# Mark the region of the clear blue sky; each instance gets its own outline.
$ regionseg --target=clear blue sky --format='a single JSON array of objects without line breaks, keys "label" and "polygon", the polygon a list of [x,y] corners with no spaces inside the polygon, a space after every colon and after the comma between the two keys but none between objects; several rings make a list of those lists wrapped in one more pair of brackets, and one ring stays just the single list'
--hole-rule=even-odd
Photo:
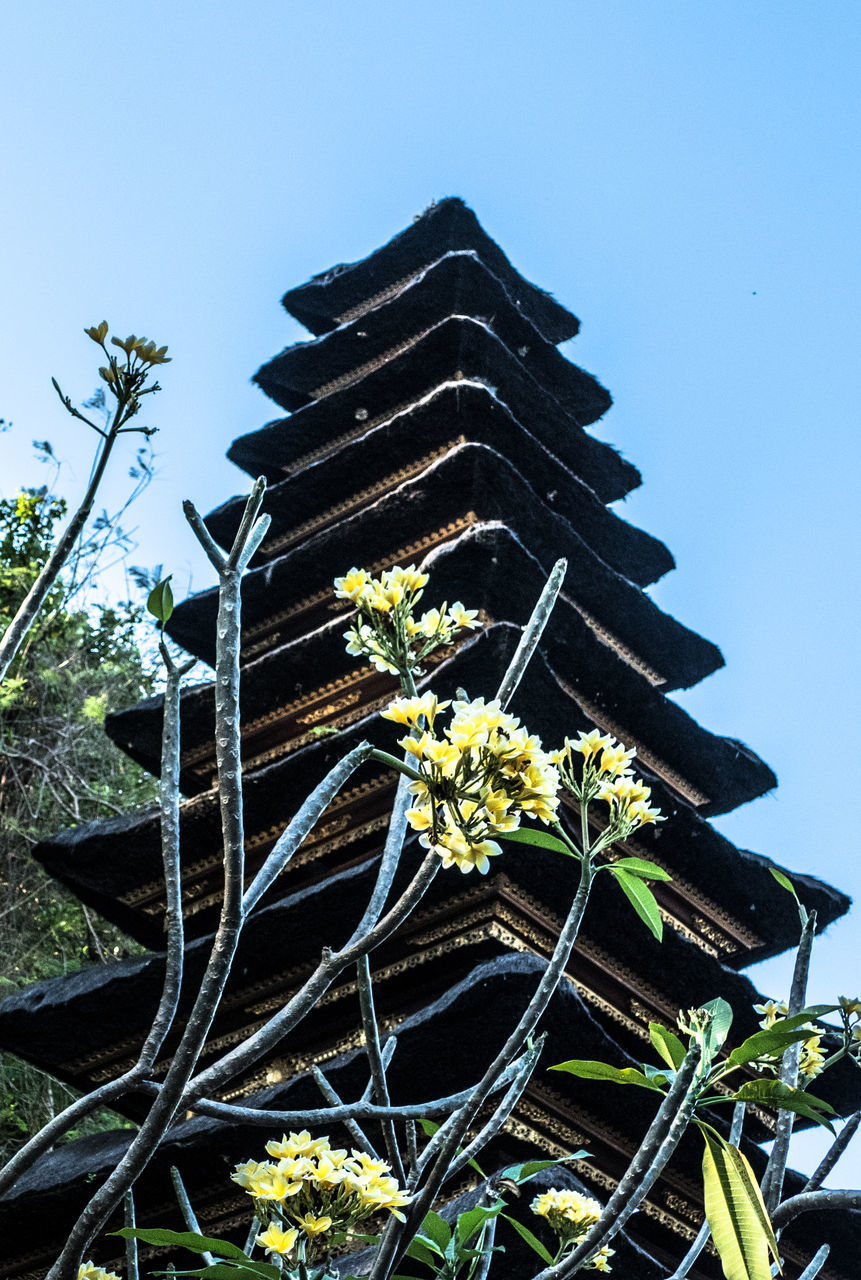
[{"label": "clear blue sky", "polygon": [[[860,894],[854,740],[861,711],[858,682],[858,294],[859,9],[856,0],[725,0],[719,5],[643,0],[436,0],[430,5],[314,0],[147,4],[7,0],[0,18],[4,342],[0,348],[0,414],[16,424],[0,441],[0,488],[41,481],[29,441],[48,436],[68,463],[63,482],[70,493],[86,479],[90,444],[57,404],[48,379],[54,373],[74,397],[94,388],[93,348],[80,329],[101,319],[170,344],[174,360],[150,419],[157,426],[158,478],[137,508],[139,563],[163,563],[201,588],[211,580],[179,515],[184,495],[208,510],[245,482],[222,456],[231,439],[277,415],[247,380],[263,360],[304,334],[277,306],[283,289],[336,262],[364,256],[437,196],[462,194],[518,268],[582,316],[583,332],[567,351],[611,388],[616,405],[596,430],[641,467],[645,485],[623,505],[624,515],[668,542],[679,568],[654,590],[661,605],[723,646],[728,668],[679,700],[711,729],[745,739],[777,769],[780,790],[719,822],[734,841]],[[857,915],[831,929],[818,948],[812,994],[823,1001],[859,988]],[[785,964],[751,973],[769,995],[783,993]]]}]

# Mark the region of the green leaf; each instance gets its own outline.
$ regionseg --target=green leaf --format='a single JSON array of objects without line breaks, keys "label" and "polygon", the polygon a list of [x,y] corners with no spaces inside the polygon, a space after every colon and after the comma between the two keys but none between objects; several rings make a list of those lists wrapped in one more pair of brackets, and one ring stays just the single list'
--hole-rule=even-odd
[{"label": "green leaf", "polygon": [[779,1057],[792,1045],[810,1038],[813,1033],[808,1030],[798,1029],[783,1031],[771,1028],[753,1034],[729,1054],[729,1061],[732,1065],[740,1066],[764,1056]]},{"label": "green leaf", "polygon": [[666,1077],[656,1073],[652,1079],[643,1072],[634,1068],[617,1068],[599,1061],[575,1059],[549,1067],[549,1070],[564,1071],[581,1078],[601,1080],[626,1085],[635,1085],[662,1092],[661,1086],[667,1083]]},{"label": "green leaf", "polygon": [[[432,1137],[436,1133],[440,1126],[431,1120],[425,1119],[418,1119],[418,1123],[428,1137]],[[483,1180],[487,1176],[475,1159],[471,1159],[466,1163],[477,1172]],[[462,1154],[463,1148],[458,1146],[457,1155]]]},{"label": "green leaf", "polygon": [[552,1160],[535,1160],[509,1166],[500,1173],[497,1177],[499,1181],[506,1180],[511,1181],[519,1185],[530,1180],[538,1174],[548,1168],[571,1161],[590,1157],[591,1153],[583,1149],[579,1149],[565,1157]]},{"label": "green leaf", "polygon": [[662,940],[663,925],[654,895],[644,882],[623,869],[619,869],[618,862],[609,868],[638,915],[657,939]]},{"label": "green leaf", "polygon": [[443,1253],[430,1238],[417,1233],[406,1250],[406,1256],[423,1263],[433,1270],[436,1266],[435,1257],[442,1257]]},{"label": "green leaf", "polygon": [[456,1220],[455,1229],[455,1237],[460,1245],[465,1245],[473,1235],[479,1231],[486,1221],[496,1217],[504,1206],[503,1200],[498,1200],[495,1205],[487,1207],[477,1206],[460,1214]]},{"label": "green leaf", "polygon": [[624,857],[615,861],[610,865],[614,868],[619,868],[626,871],[635,876],[658,881],[671,881],[673,876],[657,864],[649,860],[636,857]]},{"label": "green leaf", "polygon": [[521,1237],[547,1265],[552,1265],[553,1261],[553,1257],[546,1248],[528,1228],[521,1223],[507,1215],[503,1214],[502,1216],[517,1232]]},{"label": "green leaf", "polygon": [[183,1276],[199,1278],[199,1280],[280,1280],[282,1273],[274,1266],[261,1262],[247,1260],[243,1263],[228,1261],[218,1262],[199,1269],[182,1271],[173,1269],[168,1271],[155,1272],[154,1275],[167,1276]]},{"label": "green leaf", "polygon": [[720,1050],[725,1042],[732,1024],[733,1018],[732,1007],[723,999],[718,997],[699,1007],[712,1014],[712,1020],[705,1047],[708,1054],[712,1058]]},{"label": "green leaf", "polygon": [[172,1245],[185,1248],[192,1252],[199,1253],[207,1252],[219,1254],[226,1258],[240,1260],[248,1264],[247,1255],[235,1244],[192,1232],[181,1232],[160,1228],[124,1228],[108,1234],[127,1238],[136,1238],[146,1243],[160,1245]]},{"label": "green leaf", "polygon": [[452,1236],[451,1230],[447,1222],[438,1214],[431,1209],[424,1218],[421,1230],[423,1235],[427,1236],[440,1250],[444,1252]]},{"label": "green leaf", "polygon": [[703,1174],[706,1218],[727,1280],[770,1280],[769,1249],[775,1243],[769,1220],[754,1177],[746,1161],[737,1149],[704,1132]]},{"label": "green leaf", "polygon": [[685,1057],[686,1051],[683,1043],[672,1031],[660,1024],[652,1022],[648,1025],[651,1042],[662,1059],[675,1071],[679,1068]]},{"label": "green leaf", "polygon": [[777,868],[772,866],[768,868],[771,874],[780,886],[790,893],[798,901],[798,895],[791,881],[788,876]]},{"label": "green leaf", "polygon": [[549,833],[533,828],[522,827],[516,830],[506,833],[498,833],[496,838],[539,847],[562,853],[568,856],[575,856],[572,851],[563,841]]},{"label": "green leaf", "polygon": [[170,583],[172,575],[168,575],[157,584],[150,592],[147,599],[147,610],[160,624],[165,625],[171,617],[174,607],[173,595]]},{"label": "green leaf", "polygon": [[733,1101],[751,1101],[783,1110],[789,1110],[813,1120],[834,1134],[834,1129],[826,1116],[835,1114],[834,1109],[826,1102],[802,1090],[794,1089],[775,1078],[747,1081],[733,1096]]}]

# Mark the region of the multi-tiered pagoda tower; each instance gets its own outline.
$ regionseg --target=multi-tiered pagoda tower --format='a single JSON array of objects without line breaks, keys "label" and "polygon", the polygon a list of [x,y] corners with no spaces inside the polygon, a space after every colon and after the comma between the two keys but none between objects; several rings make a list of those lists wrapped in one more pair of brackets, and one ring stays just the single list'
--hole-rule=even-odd
[{"label": "multi-tiered pagoda tower", "polygon": [[[795,944],[798,922],[789,896],[776,892],[766,859],[734,848],[707,821],[774,787],[772,771],[744,744],[708,733],[666,695],[703,679],[723,663],[718,649],[658,609],[644,589],[674,566],[666,547],[609,509],[641,481],[634,467],[586,431],[611,405],[605,388],[556,349],[579,330],[577,318],[519,275],[460,200],[444,200],[363,262],[335,268],[285,295],[284,306],[316,335],[264,364],[255,381],[288,415],[234,442],[228,456],[251,475],[266,474],[272,524],[243,589],[243,752],[248,871],[252,877],[302,799],[349,748],[365,736],[391,748],[397,734],[375,714],[395,693],[395,681],[348,656],[342,636],[350,607],[333,598],[331,580],[356,564],[377,570],[414,561],[431,571],[428,604],[459,599],[480,610],[484,628],[436,655],[421,687],[492,695],[553,561],[569,560],[562,596],[512,707],[549,747],[594,725],[632,745],[667,823],[638,832],[628,851],[658,861],[674,878],[655,887],[666,928],[662,946],[642,928],[613,884],[599,882],[566,983],[547,1012],[544,1066],[571,1056],[640,1061],[648,1052],[648,1024],[721,993],[733,1003],[739,1037],[755,1030],[754,989],[737,969]],[[395,1101],[438,1096],[478,1078],[533,989],[572,890],[572,867],[553,854],[511,846],[486,877],[441,875],[403,932],[372,955],[379,1014],[398,1039],[390,1076]],[[0,1004],[0,1043],[86,1092],[121,1073],[137,1057],[161,989],[164,908],[157,811],[149,810],[64,832],[35,850],[46,869],[153,953],[35,986]],[[367,764],[337,798],[249,923],[207,1053],[209,1060],[259,1024],[312,969],[323,943],[346,937],[362,912],[385,834],[396,777]],[[493,1148],[497,1160],[589,1148],[573,1170],[587,1190],[606,1199],[650,1119],[649,1097],[627,1095],[539,1070]],[[213,685],[186,690],[182,703],[182,841],[188,1008],[219,911],[221,844],[214,776]],[[90,1187],[114,1165],[129,1136],[121,1130],[61,1147],[0,1202],[0,1278],[40,1278]],[[271,1059],[222,1095],[264,1107],[320,1105],[308,1065],[320,1062],[342,1097],[357,1097],[367,1082],[354,985],[347,975]],[[230,1166],[262,1148],[261,1131],[191,1116],[177,1128],[139,1185],[139,1221],[165,1224],[172,1212],[166,1166],[179,1164],[205,1230],[220,1235],[246,1226],[245,1197],[228,1180]],[[702,1218],[696,1142],[684,1146],[618,1254],[623,1275],[657,1279],[680,1257]],[[156,698],[108,718],[111,739],[152,772],[158,772],[161,702]],[[168,631],[203,662],[213,662],[216,593],[208,590],[178,607]],[[836,1246],[823,1278],[851,1275],[852,1228],[807,1218],[802,1233],[784,1238],[790,1268],[810,1253],[800,1241],[830,1237]],[[817,880],[795,877],[806,902],[825,924],[846,911],[848,899]],[[206,518],[215,540],[229,545],[243,505],[236,497]],[[843,1109],[848,1078],[834,1071],[821,1092]],[[759,1111],[750,1119],[751,1138],[766,1139],[770,1118]],[[511,1239],[507,1274],[530,1274]],[[413,839],[405,849],[405,875],[419,856]],[[692,1275],[716,1274],[708,1254]],[[131,1098],[124,1109],[139,1118],[144,1100]]]}]

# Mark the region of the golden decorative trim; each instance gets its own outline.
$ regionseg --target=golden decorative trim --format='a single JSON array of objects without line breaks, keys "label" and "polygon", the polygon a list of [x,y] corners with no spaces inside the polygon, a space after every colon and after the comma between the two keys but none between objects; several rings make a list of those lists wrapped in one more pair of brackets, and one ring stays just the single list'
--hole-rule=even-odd
[{"label": "golden decorative trim", "polygon": [[334,317],[339,325],[347,324],[372,310],[389,301],[426,272],[433,263],[429,263],[418,270],[392,284],[388,285],[377,293],[363,300],[343,313]]},{"label": "golden decorative trim", "polygon": [[[477,523],[478,518],[473,511],[467,511],[464,516],[456,518],[433,532],[403,546],[370,566],[370,573],[378,573],[404,560],[421,556]],[[259,636],[266,635],[279,624],[307,611],[329,599],[332,587],[327,586],[284,610],[267,615],[265,620],[244,630],[243,637],[252,640]],[[270,647],[271,640],[250,648],[243,639],[242,654],[247,657],[258,649]],[[350,610],[338,608],[336,603],[332,609],[344,614]]]},{"label": "golden decorative trim", "polygon": [[700,791],[646,747],[641,744],[629,731],[609,719],[603,711],[572,688],[556,673],[560,684],[582,709],[599,727],[624,741],[627,746],[635,746],[638,758],[657,774],[690,804],[699,807],[709,803],[709,797]]},{"label": "golden decorative trim", "polygon": [[331,394],[354,384],[382,367],[387,363],[410,350],[437,327],[440,322],[435,322],[414,335],[405,339],[386,351],[312,390],[309,395],[315,400],[320,400]]},{"label": "golden decorative trim", "polygon": [[305,537],[353,512],[368,505],[392,489],[420,474],[425,468],[444,457],[454,448],[466,442],[466,438],[461,435],[435,450],[428,453],[388,475],[281,535],[263,543],[259,553],[266,557],[270,557],[302,541]]},{"label": "golden decorative trim", "polygon": [[611,649],[631,667],[646,678],[654,686],[659,687],[666,684],[666,678],[659,673],[643,659],[639,657],[626,643],[609,630],[573,598],[563,591],[561,595],[578,613],[601,642]]}]

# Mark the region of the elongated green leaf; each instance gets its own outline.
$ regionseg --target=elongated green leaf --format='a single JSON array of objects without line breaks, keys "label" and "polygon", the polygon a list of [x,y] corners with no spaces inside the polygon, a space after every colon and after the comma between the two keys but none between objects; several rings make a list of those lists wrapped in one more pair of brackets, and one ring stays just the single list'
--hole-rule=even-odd
[{"label": "elongated green leaf", "polygon": [[663,1092],[661,1086],[667,1083],[666,1077],[658,1074],[650,1078],[642,1071],[632,1068],[618,1068],[595,1060],[569,1060],[569,1061],[551,1066],[549,1070],[564,1071],[581,1078],[601,1080],[626,1085],[635,1085]]},{"label": "elongated green leaf", "polygon": [[810,1095],[805,1091],[794,1089],[776,1079],[764,1079],[745,1082],[733,1097],[734,1101],[753,1101],[779,1109],[792,1111],[813,1120],[827,1129],[832,1133],[836,1132],[826,1116],[835,1114],[833,1108],[825,1101]]},{"label": "elongated green leaf", "polygon": [[583,1149],[579,1149],[565,1157],[552,1160],[535,1160],[509,1166],[496,1176],[498,1181],[506,1180],[514,1182],[519,1185],[530,1180],[538,1174],[548,1168],[571,1161],[589,1157],[591,1153]]},{"label": "elongated green leaf", "polygon": [[683,1061],[686,1054],[685,1046],[676,1034],[660,1024],[652,1022],[648,1025],[651,1042],[660,1056],[673,1070],[677,1070]]},{"label": "elongated green leaf", "polygon": [[671,881],[673,876],[657,864],[649,860],[636,857],[624,857],[612,862],[613,867],[625,870],[634,876],[659,881]]},{"label": "elongated green leaf", "polygon": [[136,1238],[146,1243],[160,1245],[172,1245],[185,1248],[194,1253],[209,1252],[248,1263],[249,1259],[242,1249],[230,1242],[209,1237],[193,1232],[179,1232],[162,1228],[131,1228],[125,1227],[109,1234],[125,1238]]},{"label": "elongated green leaf", "polygon": [[720,996],[700,1006],[700,1007],[713,1015],[706,1046],[709,1056],[713,1057],[722,1047],[726,1040],[733,1021],[733,1014],[731,1006]]},{"label": "elongated green leaf", "polygon": [[157,1276],[180,1276],[197,1278],[197,1280],[280,1280],[281,1272],[274,1266],[261,1262],[247,1260],[243,1263],[228,1261],[218,1262],[198,1269],[185,1271],[173,1270],[152,1273]]},{"label": "elongated green leaf", "polygon": [[438,1248],[444,1251],[452,1237],[451,1229],[446,1221],[434,1211],[430,1210],[424,1218],[421,1230],[423,1235],[427,1236]]},{"label": "elongated green leaf", "polygon": [[174,602],[170,583],[172,574],[158,583],[150,592],[147,599],[147,611],[163,625],[168,622],[173,612]]},{"label": "elongated green leaf", "polygon": [[724,1145],[705,1132],[705,1149],[703,1159],[705,1214],[727,1280],[770,1280],[768,1238],[756,1206],[752,1204],[750,1193]]},{"label": "elongated green leaf", "polygon": [[455,1237],[460,1245],[464,1245],[479,1231],[486,1221],[497,1216],[504,1207],[504,1201],[498,1200],[494,1205],[487,1207],[477,1206],[458,1215],[455,1226]]},{"label": "elongated green leaf", "polygon": [[435,1257],[443,1257],[443,1251],[428,1237],[417,1234],[410,1243],[406,1251],[406,1256],[419,1261],[431,1268],[436,1267]]},{"label": "elongated green leaf", "polygon": [[499,833],[497,838],[539,847],[562,853],[568,856],[575,856],[565,843],[555,836],[532,827],[522,827],[516,830],[506,833]]},{"label": "elongated green leaf", "polygon": [[644,882],[619,867],[618,863],[609,868],[637,913],[658,941],[662,941],[663,925],[654,895]]},{"label": "elongated green leaf", "polygon": [[552,1265],[553,1259],[550,1253],[546,1248],[528,1228],[510,1216],[503,1214],[502,1216],[517,1232],[521,1237],[546,1264]]},{"label": "elongated green leaf", "polygon": [[769,1250],[777,1266],[778,1273],[782,1273],[778,1244],[774,1234],[770,1218],[754,1173],[747,1159],[736,1145],[722,1141],[726,1154],[733,1165],[748,1195],[750,1203],[765,1234]]},{"label": "elongated green leaf", "polygon": [[771,1028],[753,1034],[729,1054],[729,1063],[739,1066],[764,1056],[780,1057],[791,1045],[810,1038],[813,1033],[808,1030],[797,1029],[782,1032]]},{"label": "elongated green leaf", "polygon": [[790,893],[797,899],[798,895],[791,881],[788,876],[777,868],[772,866],[768,868],[771,874],[780,886]]}]

